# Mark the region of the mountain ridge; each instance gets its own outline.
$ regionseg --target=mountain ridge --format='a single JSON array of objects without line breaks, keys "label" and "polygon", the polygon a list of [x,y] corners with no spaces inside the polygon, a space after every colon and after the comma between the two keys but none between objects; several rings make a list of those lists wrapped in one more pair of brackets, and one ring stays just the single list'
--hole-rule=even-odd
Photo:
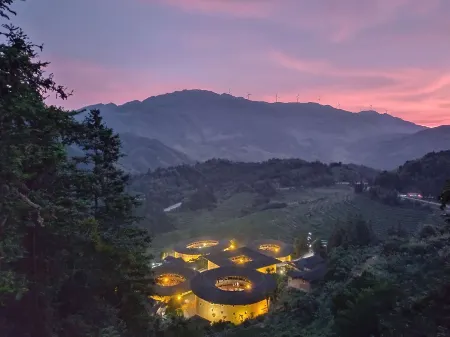
[{"label": "mountain ridge", "polygon": [[[100,109],[107,125],[119,133],[131,133],[137,136],[156,140],[196,161],[203,161],[213,158],[221,158],[237,161],[262,161],[274,158],[300,158],[307,161],[338,162],[362,164],[380,169],[390,169],[397,166],[389,161],[389,152],[385,157],[383,146],[387,140],[395,141],[422,131],[434,129],[418,125],[391,115],[370,110],[356,113],[312,102],[304,103],[272,103],[261,101],[253,101],[227,94],[220,94],[204,90],[184,90],[146,98],[141,101],[135,100],[119,105],[111,103],[91,105],[84,109]],[[432,143],[425,148],[411,154],[414,158],[436,149]],[[370,155],[373,149],[378,153],[376,158]]]},{"label": "mountain ridge", "polygon": [[226,93],[220,94],[209,90],[197,89],[184,89],[186,90],[181,90],[158,95],[150,96],[142,100],[134,100],[120,104],[116,104],[111,102],[107,103],[98,103],[80,108],[78,111],[85,109],[92,109],[104,107],[109,107],[122,108],[132,106],[141,103],[149,103],[156,100],[164,98],[170,98],[178,95],[185,94],[191,95],[194,94],[199,94],[210,95],[210,97],[221,98],[226,98],[255,103],[261,103],[271,105],[293,105],[298,107],[300,105],[309,105],[313,106],[315,105],[325,107],[329,107],[337,111],[342,111],[342,112],[355,115],[368,116],[372,115],[383,116],[404,122],[410,123],[423,128],[428,129],[429,127],[422,125],[385,113],[381,113],[374,110],[362,110],[358,112],[354,112],[338,108],[335,108],[330,105],[317,103],[318,102],[271,102],[256,100],[250,100],[240,96],[236,96]]}]

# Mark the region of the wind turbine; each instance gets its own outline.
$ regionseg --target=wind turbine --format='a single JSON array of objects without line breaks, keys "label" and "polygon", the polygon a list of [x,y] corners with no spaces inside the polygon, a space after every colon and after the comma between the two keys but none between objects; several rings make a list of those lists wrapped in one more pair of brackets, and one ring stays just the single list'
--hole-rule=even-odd
[{"label": "wind turbine", "polygon": [[321,98],[321,96],[319,96],[318,99],[319,104],[320,104]]},{"label": "wind turbine", "polygon": [[250,93],[247,93],[247,98],[249,101],[251,94]]},{"label": "wind turbine", "polygon": [[276,101],[274,102],[278,102],[278,95],[277,93],[275,99],[276,97]]},{"label": "wind turbine", "polygon": [[299,101],[299,95],[298,93],[296,97],[297,99],[297,104]]},{"label": "wind turbine", "polygon": [[338,103],[338,109],[340,109],[340,103]]},{"label": "wind turbine", "polygon": [[231,89],[229,89],[228,94],[231,95]]},{"label": "wind turbine", "polygon": [[371,112],[373,110],[372,105],[371,103],[370,108]]}]

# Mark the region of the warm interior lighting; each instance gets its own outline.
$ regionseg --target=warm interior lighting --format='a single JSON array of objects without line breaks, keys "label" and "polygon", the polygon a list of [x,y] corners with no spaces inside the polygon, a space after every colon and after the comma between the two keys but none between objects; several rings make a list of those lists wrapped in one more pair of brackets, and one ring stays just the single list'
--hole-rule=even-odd
[{"label": "warm interior lighting", "polygon": [[250,290],[252,289],[252,285],[250,280],[244,277],[240,276],[229,276],[217,279],[216,283],[216,287],[224,291],[241,291]]},{"label": "warm interior lighting", "polygon": [[155,282],[158,285],[168,287],[175,286],[181,283],[186,281],[186,280],[183,276],[176,274],[163,274],[156,277]]},{"label": "warm interior lighting", "polygon": [[177,297],[178,300],[181,300],[182,298],[181,294],[180,296],[179,294]]},{"label": "warm interior lighting", "polygon": [[281,247],[279,245],[271,244],[263,244],[259,246],[259,250],[268,251],[274,252],[277,253],[279,252]]},{"label": "warm interior lighting", "polygon": [[240,264],[244,264],[253,260],[247,256],[243,255],[239,255],[231,258],[230,259],[233,263]]},{"label": "warm interior lighting", "polygon": [[188,249],[198,249],[210,247],[215,246],[219,244],[219,242],[215,240],[203,240],[201,241],[192,242],[185,247]]}]

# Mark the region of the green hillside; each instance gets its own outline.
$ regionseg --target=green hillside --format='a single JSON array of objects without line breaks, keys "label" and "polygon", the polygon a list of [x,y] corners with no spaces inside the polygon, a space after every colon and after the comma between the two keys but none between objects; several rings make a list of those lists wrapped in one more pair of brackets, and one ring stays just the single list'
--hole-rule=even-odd
[{"label": "green hillside", "polygon": [[242,211],[252,206],[258,195],[250,193],[238,193],[220,203],[213,210],[199,210],[195,211],[183,210],[169,213],[169,217],[174,223],[177,230],[157,236],[153,243],[153,249],[158,252],[170,248],[172,244],[187,238],[203,235],[214,235],[220,237],[231,237],[243,241],[259,237],[264,238],[274,238],[290,242],[296,237],[310,231],[317,237],[328,238],[333,228],[340,220],[345,221],[350,215],[361,215],[366,221],[371,222],[376,235],[382,237],[387,235],[388,228],[400,225],[409,232],[415,231],[419,225],[426,223],[434,223],[438,218],[430,209],[424,208],[413,209],[396,206],[389,206],[371,199],[364,195],[355,194],[352,188],[332,186],[328,187],[283,191],[279,191],[273,202],[284,202],[288,207],[278,209],[260,210],[247,214]]}]

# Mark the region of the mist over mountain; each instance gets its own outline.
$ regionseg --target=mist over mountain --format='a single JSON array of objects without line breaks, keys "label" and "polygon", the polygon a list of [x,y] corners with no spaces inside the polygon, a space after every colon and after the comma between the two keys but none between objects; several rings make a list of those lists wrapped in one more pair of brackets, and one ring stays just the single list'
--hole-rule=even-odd
[{"label": "mist over mountain", "polygon": [[[316,103],[272,103],[253,101],[225,94],[218,94],[203,90],[185,90],[148,98],[143,101],[132,101],[122,105],[108,104],[99,104],[87,107],[100,109],[107,125],[121,134],[125,134],[124,142],[130,142],[133,136],[160,141],[164,144],[164,151],[174,150],[177,158],[176,162],[195,160],[202,161],[213,158],[221,158],[239,161],[261,161],[273,158],[299,158],[309,161],[356,163],[382,169],[391,169],[408,159],[413,159],[421,156],[430,151],[445,149],[446,143],[440,140],[443,133],[449,135],[448,128],[429,129],[387,114],[381,114],[374,111],[363,111],[355,113]],[[124,147],[124,152],[128,154],[140,152],[141,163],[145,163],[146,154],[152,153]]]},{"label": "mist over mountain", "polygon": [[368,142],[358,147],[365,150],[361,151],[360,162],[364,162],[371,163],[371,167],[381,169],[392,168],[392,166],[399,166],[407,161],[420,158],[430,152],[436,152],[450,150],[450,126],[446,125],[438,127],[426,129],[413,134],[403,135],[397,135],[390,138],[379,140],[373,143]]}]

